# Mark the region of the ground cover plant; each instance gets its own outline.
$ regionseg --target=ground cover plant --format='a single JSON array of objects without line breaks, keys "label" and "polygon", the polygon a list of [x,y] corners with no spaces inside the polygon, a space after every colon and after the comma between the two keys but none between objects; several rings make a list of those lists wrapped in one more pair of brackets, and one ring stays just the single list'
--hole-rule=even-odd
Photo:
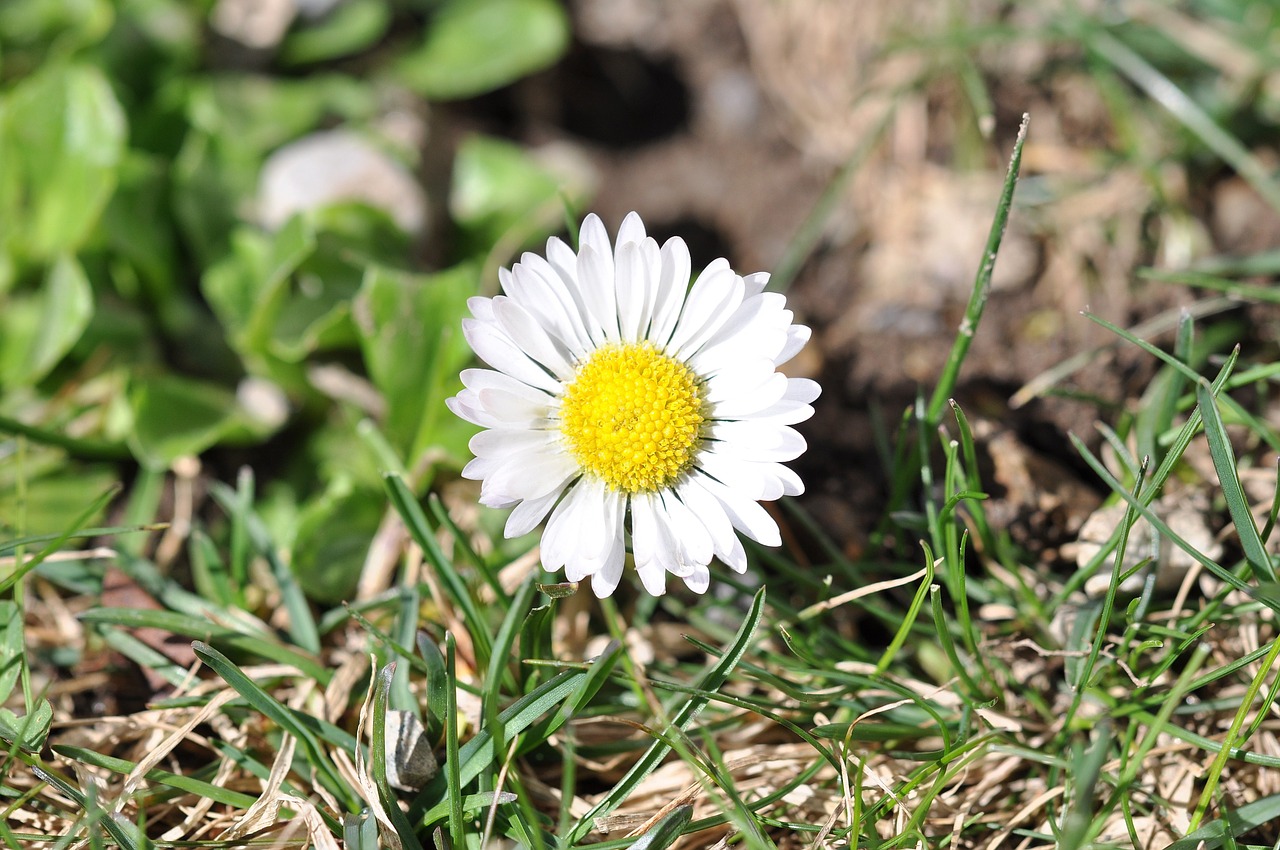
[{"label": "ground cover plant", "polygon": [[[918,3],[458,0],[245,3],[154,0],[14,0],[0,7],[0,837],[6,847],[1274,847],[1280,845],[1276,563],[1275,292],[1280,199],[1275,173],[1277,3]],[[789,421],[809,442],[771,447],[793,469],[737,478],[719,521],[642,508],[686,484],[702,442],[648,484],[616,470],[613,527],[546,530],[528,512],[507,529],[513,503],[547,494],[488,483],[504,456],[471,440],[500,408],[481,400],[469,316],[484,321],[512,264],[567,246],[622,242],[631,208],[660,243],[682,236],[694,275],[723,255],[798,313],[742,325],[777,336]],[[655,356],[663,309],[619,306],[634,357],[714,387],[713,358]],[[722,533],[758,497],[769,507]]]}]

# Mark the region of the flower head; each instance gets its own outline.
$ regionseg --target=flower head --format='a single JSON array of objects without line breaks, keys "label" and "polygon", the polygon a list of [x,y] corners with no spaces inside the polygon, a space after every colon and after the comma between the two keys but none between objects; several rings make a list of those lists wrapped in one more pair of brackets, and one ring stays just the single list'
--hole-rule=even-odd
[{"label": "flower head", "polygon": [[541,552],[543,564],[577,582],[589,576],[596,596],[609,596],[621,580],[629,544],[642,583],[651,594],[662,594],[670,572],[699,594],[708,588],[713,557],[741,573],[746,567],[745,552],[735,530],[764,545],[780,545],[778,526],[757,502],[802,493],[802,481],[780,462],[795,459],[807,446],[791,425],[809,418],[820,388],[812,380],[788,378],[776,370],[809,340],[809,328],[794,324],[781,294],[764,292],[768,274],[737,275],[723,258],[709,264],[690,287],[691,263],[687,245],[677,236],[660,245],[647,235],[640,217],[632,212],[623,222],[614,248],[600,219],[590,214],[582,224],[578,253],[558,238],[549,239],[545,257],[526,252],[510,271],[500,270],[501,296],[472,299],[463,331],[472,348],[492,369],[468,369],[461,374],[466,388],[448,402],[455,414],[484,428],[469,444],[475,456],[462,475],[480,481],[483,505],[513,509],[504,530],[508,537],[526,534],[547,518]]}]

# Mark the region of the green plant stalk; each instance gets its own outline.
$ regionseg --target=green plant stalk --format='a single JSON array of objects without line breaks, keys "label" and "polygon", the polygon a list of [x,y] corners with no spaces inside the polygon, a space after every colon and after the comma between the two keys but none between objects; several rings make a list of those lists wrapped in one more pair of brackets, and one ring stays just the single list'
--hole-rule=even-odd
[{"label": "green plant stalk", "polygon": [[942,373],[929,403],[924,422],[933,428],[940,422],[943,409],[954,392],[959,373],[982,317],[989,295],[994,267],[1006,228],[1019,175],[1023,148],[1028,134],[1030,115],[1024,115],[1017,134],[1002,192],[967,307]]},{"label": "green plant stalk", "polygon": [[939,643],[951,664],[953,672],[963,681],[967,691],[960,696],[968,704],[983,693],[979,683],[971,677],[958,655],[941,602],[940,588],[936,585],[932,585],[930,597],[936,635]]},{"label": "green plant stalk", "polygon": [[1263,715],[1268,713],[1269,705],[1257,706],[1255,701],[1280,654],[1280,640],[1272,639],[1269,651],[1247,689],[1219,751],[1212,763],[1204,781],[1204,787],[1199,801],[1190,821],[1188,831],[1195,831],[1203,819],[1215,795],[1223,771],[1233,749],[1248,738],[1239,734],[1248,714],[1256,709]]},{"label": "green plant stalk", "polygon": [[925,600],[929,597],[935,574],[935,561],[926,558],[925,568],[926,572],[900,625],[876,666],[876,677],[882,676],[904,644],[918,617]]},{"label": "green plant stalk", "polygon": [[465,838],[462,803],[462,785],[457,707],[456,640],[451,632],[445,633],[446,694],[445,723],[446,757],[445,771],[448,802],[448,827],[452,848],[465,848]]}]

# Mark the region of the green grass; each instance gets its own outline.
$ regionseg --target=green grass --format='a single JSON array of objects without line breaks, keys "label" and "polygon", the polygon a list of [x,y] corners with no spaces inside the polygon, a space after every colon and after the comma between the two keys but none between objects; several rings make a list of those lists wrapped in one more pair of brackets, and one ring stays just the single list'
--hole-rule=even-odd
[{"label": "green grass", "polygon": [[[457,152],[470,195],[453,210],[461,254],[427,275],[381,216],[364,209],[296,219],[274,235],[229,218],[266,151],[326,119],[368,123],[381,81],[299,72],[310,63],[374,51],[396,6],[355,0],[358,27],[300,29],[285,52],[298,78],[225,79],[197,66],[195,30],[176,28],[163,51],[121,62],[130,39],[110,19],[150,32],[144,4],[91,4],[99,19],[58,3],[44,19],[32,0],[0,11],[0,143],[14,145],[23,119],[46,141],[77,108],[98,149],[55,149],[67,183],[51,180],[24,147],[20,193],[0,185],[0,212],[31,214],[0,237],[0,308],[7,339],[0,357],[0,847],[317,847],[742,848],[1277,847],[1280,804],[1273,716],[1280,691],[1275,545],[1280,437],[1270,419],[1277,351],[1236,314],[1237,305],[1274,303],[1275,256],[1211,257],[1188,269],[1135,269],[1133,284],[1194,289],[1192,305],[1133,324],[1089,314],[1108,342],[1069,356],[1013,397],[1015,405],[1076,395],[1120,351],[1154,375],[1137,397],[1113,399],[1097,434],[1073,434],[1060,448],[1093,473],[1121,518],[1096,554],[1071,572],[1025,554],[990,510],[979,417],[958,403],[1007,222],[1053,205],[1042,186],[1024,203],[1026,123],[1001,153],[1010,163],[954,346],[936,378],[880,434],[886,496],[868,545],[855,556],[796,500],[776,512],[797,549],[753,550],[747,578],[719,571],[708,596],[643,597],[626,578],[617,598],[600,602],[539,570],[530,539],[503,541],[499,513],[480,509],[456,475],[470,433],[441,410],[468,356],[456,327],[467,297],[493,285],[477,273],[558,227],[562,209],[586,202],[516,146],[484,139]],[[1066,45],[1116,128],[1111,167],[1143,173],[1169,213],[1168,160],[1199,174],[1225,163],[1275,207],[1280,190],[1242,136],[1269,120],[1240,95],[1259,79],[1220,88],[1190,24],[1207,25],[1265,68],[1266,51],[1231,5],[1203,1],[1184,16],[1117,22],[1048,14],[1028,29],[956,26],[942,42],[901,42],[888,52],[939,48],[936,75],[958,70],[971,131],[985,133],[999,97],[969,54],[994,45]],[[504,68],[456,71],[476,34],[459,11],[418,49],[377,59],[401,85],[436,99],[518,78],[563,51],[554,4],[512,2],[550,34]],[[801,277],[854,173],[869,163],[885,121],[834,178],[784,255],[774,287]],[[417,714],[441,769],[413,792],[389,784],[387,715],[394,710]],[[180,469],[192,456],[237,457],[273,439],[288,458],[213,481],[187,529],[154,522],[196,502]],[[378,412],[316,388],[307,367],[332,360],[350,365],[386,405]],[[233,400],[244,374],[272,383],[291,401],[289,425],[263,425]],[[1196,494],[1225,554],[1207,553],[1171,509]],[[171,369],[159,351],[185,340],[212,339],[199,379]],[[175,196],[175,224],[146,229],[145,200]],[[153,675],[143,707],[111,675],[137,668]],[[1172,593],[1155,580],[1176,549],[1191,566]],[[339,284],[319,305],[296,283],[320,276]],[[131,67],[173,79],[165,92],[128,79]],[[148,135],[165,123],[183,128],[177,151]],[[355,577],[377,567],[386,579],[357,599]],[[122,583],[126,602],[101,604]]]}]

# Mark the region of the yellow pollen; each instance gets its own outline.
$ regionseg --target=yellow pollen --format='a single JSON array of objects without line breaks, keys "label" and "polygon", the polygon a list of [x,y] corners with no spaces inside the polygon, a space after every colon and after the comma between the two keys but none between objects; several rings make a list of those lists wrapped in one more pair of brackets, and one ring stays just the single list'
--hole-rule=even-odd
[{"label": "yellow pollen", "polygon": [[612,344],[598,349],[579,365],[575,376],[562,397],[561,430],[572,454],[584,470],[603,479],[610,488],[627,493],[652,492],[668,487],[692,465],[701,440],[701,428],[704,422],[701,388],[693,372],[684,364],[661,353],[652,343]]}]

